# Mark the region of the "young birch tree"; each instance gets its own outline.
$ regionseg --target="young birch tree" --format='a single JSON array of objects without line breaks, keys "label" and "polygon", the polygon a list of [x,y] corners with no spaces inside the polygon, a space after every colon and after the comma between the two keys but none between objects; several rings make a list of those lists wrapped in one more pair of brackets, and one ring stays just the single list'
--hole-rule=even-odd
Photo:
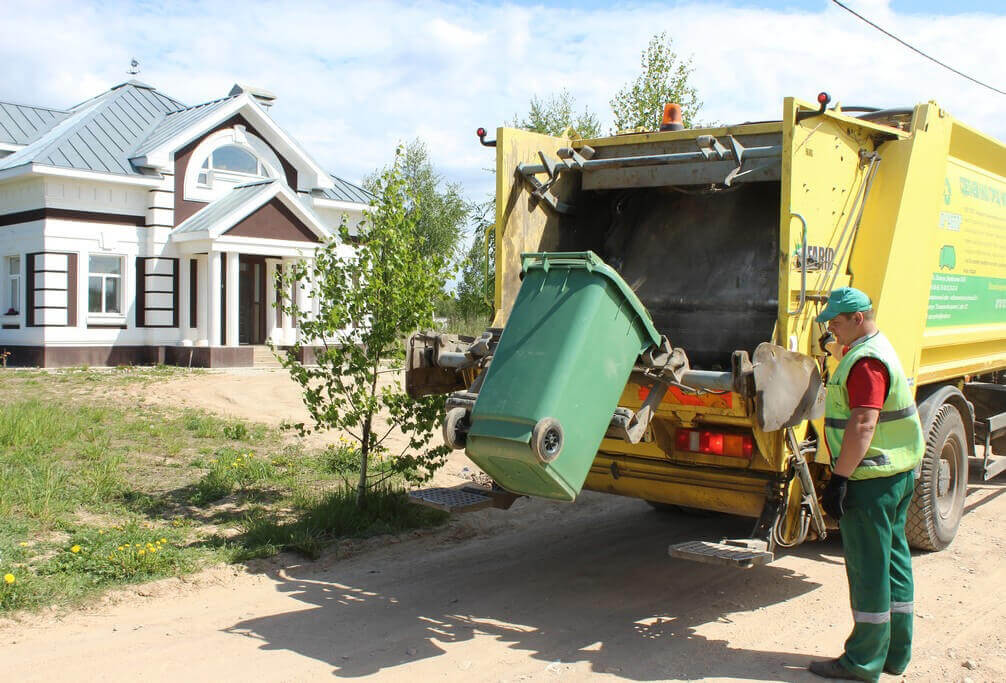
[{"label": "young birch tree", "polygon": [[[421,239],[415,212],[408,209],[416,202],[402,174],[403,157],[400,149],[393,165],[379,176],[372,186],[375,196],[356,237],[352,235],[344,222],[339,231],[339,240],[331,239],[316,251],[313,262],[302,262],[281,275],[277,290],[283,293],[282,310],[297,316],[299,339],[292,352],[280,356],[282,364],[300,386],[313,425],[295,425],[301,434],[326,430],[344,430],[358,443],[360,471],[357,486],[357,504],[363,507],[368,489],[398,473],[414,484],[428,480],[445,459],[448,448],[429,446],[443,413],[443,396],[411,399],[397,382],[379,387],[379,378],[386,372],[395,378],[402,365],[403,339],[418,328],[431,328],[434,306],[448,276],[446,254],[416,250]],[[291,285],[312,292],[318,299],[317,314],[309,315],[297,310],[296,301],[290,297]],[[408,438],[405,447],[395,453],[388,449],[388,437],[398,429]],[[316,347],[316,366],[297,361],[301,347]],[[369,476],[374,456],[388,460],[378,476]],[[339,246],[355,242],[354,250]]]}]

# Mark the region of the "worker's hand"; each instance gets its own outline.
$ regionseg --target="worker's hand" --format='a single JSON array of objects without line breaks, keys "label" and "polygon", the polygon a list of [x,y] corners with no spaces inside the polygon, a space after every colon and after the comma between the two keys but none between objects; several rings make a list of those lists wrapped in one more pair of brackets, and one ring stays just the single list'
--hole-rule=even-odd
[{"label": "worker's hand", "polygon": [[834,335],[826,329],[823,334],[818,339],[818,344],[821,351],[827,355],[831,355],[831,351],[829,345],[834,343],[836,341]]},{"label": "worker's hand", "polygon": [[847,492],[847,486],[848,478],[833,473],[820,498],[821,507],[835,520],[839,522],[845,511],[845,500]]}]

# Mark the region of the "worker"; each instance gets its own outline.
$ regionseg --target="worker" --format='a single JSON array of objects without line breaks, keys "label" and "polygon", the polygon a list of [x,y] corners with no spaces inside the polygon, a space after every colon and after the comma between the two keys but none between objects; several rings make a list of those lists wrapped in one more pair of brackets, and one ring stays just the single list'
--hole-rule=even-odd
[{"label": "worker", "polygon": [[821,506],[840,525],[854,624],[841,658],[811,662],[810,671],[825,678],[876,681],[882,672],[899,676],[907,667],[911,656],[914,592],[910,552],[905,533],[906,516],[914,488],[914,470],[923,456],[924,440],[913,394],[894,348],[877,327],[870,297],[856,288],[844,287],[833,290],[816,321],[825,322],[845,352],[826,385],[825,439],[831,456],[832,474],[821,496]]}]

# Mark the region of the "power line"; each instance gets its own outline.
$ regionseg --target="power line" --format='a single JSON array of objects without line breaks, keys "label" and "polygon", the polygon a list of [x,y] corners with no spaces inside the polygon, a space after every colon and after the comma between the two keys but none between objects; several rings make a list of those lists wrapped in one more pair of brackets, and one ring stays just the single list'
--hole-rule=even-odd
[{"label": "power line", "polygon": [[925,58],[974,83],[1002,95],[1006,95],[1006,91],[1001,90],[976,79],[946,64],[923,52],[850,8],[838,0],[832,0],[832,2],[871,26],[881,32]]}]

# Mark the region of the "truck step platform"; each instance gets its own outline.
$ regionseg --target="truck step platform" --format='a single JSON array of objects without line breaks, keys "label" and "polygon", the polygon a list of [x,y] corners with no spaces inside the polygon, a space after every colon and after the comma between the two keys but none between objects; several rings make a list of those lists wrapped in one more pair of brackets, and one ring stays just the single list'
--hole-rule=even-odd
[{"label": "truck step platform", "polygon": [[736,540],[727,539],[718,543],[707,541],[689,541],[671,545],[668,550],[670,556],[704,563],[717,564],[744,568],[770,563],[774,558],[774,554],[767,550],[767,544],[763,541],[752,539],[742,539]]},{"label": "truck step platform", "polygon": [[417,490],[409,492],[410,503],[418,504],[452,513],[469,512],[490,507],[495,507],[501,509],[508,509],[519,496],[500,490],[489,489],[472,485],[463,485],[454,487],[439,487]]}]

